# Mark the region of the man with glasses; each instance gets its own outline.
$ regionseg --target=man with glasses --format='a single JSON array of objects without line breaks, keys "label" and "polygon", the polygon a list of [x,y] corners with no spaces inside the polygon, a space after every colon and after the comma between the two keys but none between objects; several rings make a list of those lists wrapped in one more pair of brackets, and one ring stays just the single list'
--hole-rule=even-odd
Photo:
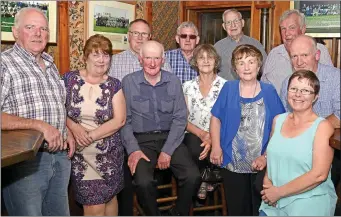
[{"label": "man with glasses", "polygon": [[[289,53],[293,69],[295,71],[303,69],[312,71],[316,74],[320,82],[320,89],[318,98],[313,105],[313,110],[317,115],[327,119],[336,128],[340,128],[340,69],[319,62],[321,53],[314,38],[304,35],[300,35],[291,42]],[[340,179],[340,151],[335,149],[331,172],[331,176],[335,189]],[[288,90],[288,82],[290,75],[282,82],[280,97],[286,110],[288,111],[292,111],[287,101],[287,91],[295,92],[298,90]],[[310,92],[302,90],[301,89],[300,94],[305,95],[311,94]],[[304,103],[304,101],[296,103]]]},{"label": "man with glasses", "polygon": [[[118,79],[121,81],[125,75],[142,69],[142,68],[138,59],[139,52],[141,47],[143,43],[151,39],[151,31],[150,26],[148,22],[142,19],[137,19],[129,23],[128,30],[128,34],[127,36],[129,44],[129,48],[127,50],[112,56],[112,60],[109,75]],[[165,62],[164,67],[165,71],[172,71],[171,67],[168,62]]]},{"label": "man with glasses", "polygon": [[264,47],[260,42],[253,38],[247,36],[243,33],[242,29],[244,26],[244,20],[241,13],[235,9],[229,9],[224,12],[222,17],[223,21],[223,28],[227,33],[227,37],[217,42],[214,46],[220,56],[222,61],[219,71],[219,75],[224,78],[228,80],[233,80],[238,79],[238,75],[235,73],[231,64],[232,53],[235,48],[239,45],[244,44],[249,44],[254,46],[261,51],[263,58],[263,63],[266,59],[267,55],[265,51]]},{"label": "man with glasses", "polygon": [[127,109],[127,117],[125,126],[121,130],[121,136],[123,144],[129,155],[128,162],[131,174],[134,176],[134,182],[138,199],[144,211],[147,216],[156,216],[160,215],[156,200],[157,196],[156,181],[154,177],[155,166],[162,170],[170,168],[178,181],[178,191],[176,205],[169,213],[171,215],[189,215],[189,210],[191,206],[193,196],[198,187],[200,179],[199,171],[192,159],[186,146],[182,143],[187,122],[187,108],[180,80],[175,74],[160,69],[164,59],[164,49],[162,45],[155,41],[148,41],[143,44],[141,49],[139,58],[143,69],[130,74],[124,77],[122,84],[124,95],[126,99]]},{"label": "man with glasses", "polygon": [[177,29],[177,33],[175,37],[176,42],[179,44],[180,48],[167,51],[165,55],[170,63],[173,72],[178,76],[182,83],[186,81],[191,80],[198,75],[197,71],[189,64],[190,59],[192,58],[194,49],[199,42],[200,38],[198,35],[198,30],[196,26],[190,20],[185,22],[181,23]]},{"label": "man with glasses", "polygon": [[[262,81],[273,84],[276,89],[279,94],[280,90],[283,80],[287,77],[293,73],[291,64],[290,60],[289,51],[290,45],[295,38],[300,35],[305,34],[306,29],[305,18],[304,14],[295,9],[285,11],[280,18],[280,31],[283,44],[280,45],[274,48],[270,51],[266,62],[264,62],[264,67],[263,74],[261,78]],[[320,51],[320,63],[328,65],[333,66],[328,50],[324,45],[318,43],[317,47]]]}]

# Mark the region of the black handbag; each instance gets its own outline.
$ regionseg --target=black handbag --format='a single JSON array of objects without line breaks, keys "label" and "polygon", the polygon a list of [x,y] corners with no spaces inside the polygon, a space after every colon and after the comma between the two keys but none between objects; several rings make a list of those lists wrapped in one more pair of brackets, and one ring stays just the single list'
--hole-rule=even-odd
[{"label": "black handbag", "polygon": [[211,164],[205,168],[201,173],[201,178],[203,182],[220,182],[222,181],[222,177],[220,173],[220,168],[212,164]]}]

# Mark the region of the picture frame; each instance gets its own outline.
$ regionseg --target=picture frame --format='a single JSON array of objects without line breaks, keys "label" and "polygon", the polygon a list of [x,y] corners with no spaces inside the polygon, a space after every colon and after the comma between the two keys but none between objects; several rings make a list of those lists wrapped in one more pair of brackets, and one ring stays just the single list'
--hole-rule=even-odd
[{"label": "picture frame", "polygon": [[14,17],[17,12],[22,8],[27,7],[39,7],[46,15],[48,19],[50,32],[49,43],[57,43],[57,1],[1,1],[1,41],[6,41],[11,42],[15,41],[12,32],[12,27],[14,24]]},{"label": "picture frame", "polygon": [[306,20],[306,33],[304,34],[314,37],[321,38],[325,38],[340,37],[340,2],[334,1],[290,1],[290,9],[298,9],[301,13],[305,14]]},{"label": "picture frame", "polygon": [[86,1],[85,4],[85,41],[91,36],[97,34],[101,34],[108,38],[112,42],[113,50],[113,54],[120,52],[129,48],[128,38],[127,37],[128,31],[128,27],[129,23],[135,19],[136,15],[136,1]]}]

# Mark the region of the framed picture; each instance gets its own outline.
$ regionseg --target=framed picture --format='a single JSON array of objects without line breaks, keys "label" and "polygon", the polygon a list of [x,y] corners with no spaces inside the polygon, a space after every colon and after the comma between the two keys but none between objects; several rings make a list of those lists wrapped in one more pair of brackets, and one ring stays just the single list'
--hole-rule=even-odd
[{"label": "framed picture", "polygon": [[22,8],[27,7],[35,7],[40,9],[44,12],[48,19],[49,24],[50,34],[49,43],[57,43],[57,1],[1,1],[1,41],[15,41],[12,32],[12,27],[14,24],[14,17],[17,12]]},{"label": "framed picture", "polygon": [[332,37],[340,37],[340,1],[290,1],[290,9],[297,9],[305,15],[306,19],[306,24],[307,28],[306,30],[306,34],[315,37],[321,37],[325,38]]},{"label": "framed picture", "polygon": [[110,39],[112,43],[114,52],[115,54],[119,51],[126,50],[129,46],[127,38],[128,28],[129,23],[135,19],[135,1],[87,1],[85,4],[85,15],[86,22],[85,39],[87,39],[91,36],[97,34],[101,34]]}]

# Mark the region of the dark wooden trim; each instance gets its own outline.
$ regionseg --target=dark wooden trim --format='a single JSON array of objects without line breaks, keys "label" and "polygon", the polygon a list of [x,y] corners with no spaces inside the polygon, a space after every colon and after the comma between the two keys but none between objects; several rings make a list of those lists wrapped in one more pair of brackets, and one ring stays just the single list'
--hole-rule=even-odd
[{"label": "dark wooden trim", "polygon": [[59,58],[59,71],[61,75],[70,70],[70,60],[69,55],[70,57],[69,48],[69,26],[68,5],[68,1],[61,1],[59,2],[58,3],[58,27],[57,38],[58,36],[57,42]]}]

